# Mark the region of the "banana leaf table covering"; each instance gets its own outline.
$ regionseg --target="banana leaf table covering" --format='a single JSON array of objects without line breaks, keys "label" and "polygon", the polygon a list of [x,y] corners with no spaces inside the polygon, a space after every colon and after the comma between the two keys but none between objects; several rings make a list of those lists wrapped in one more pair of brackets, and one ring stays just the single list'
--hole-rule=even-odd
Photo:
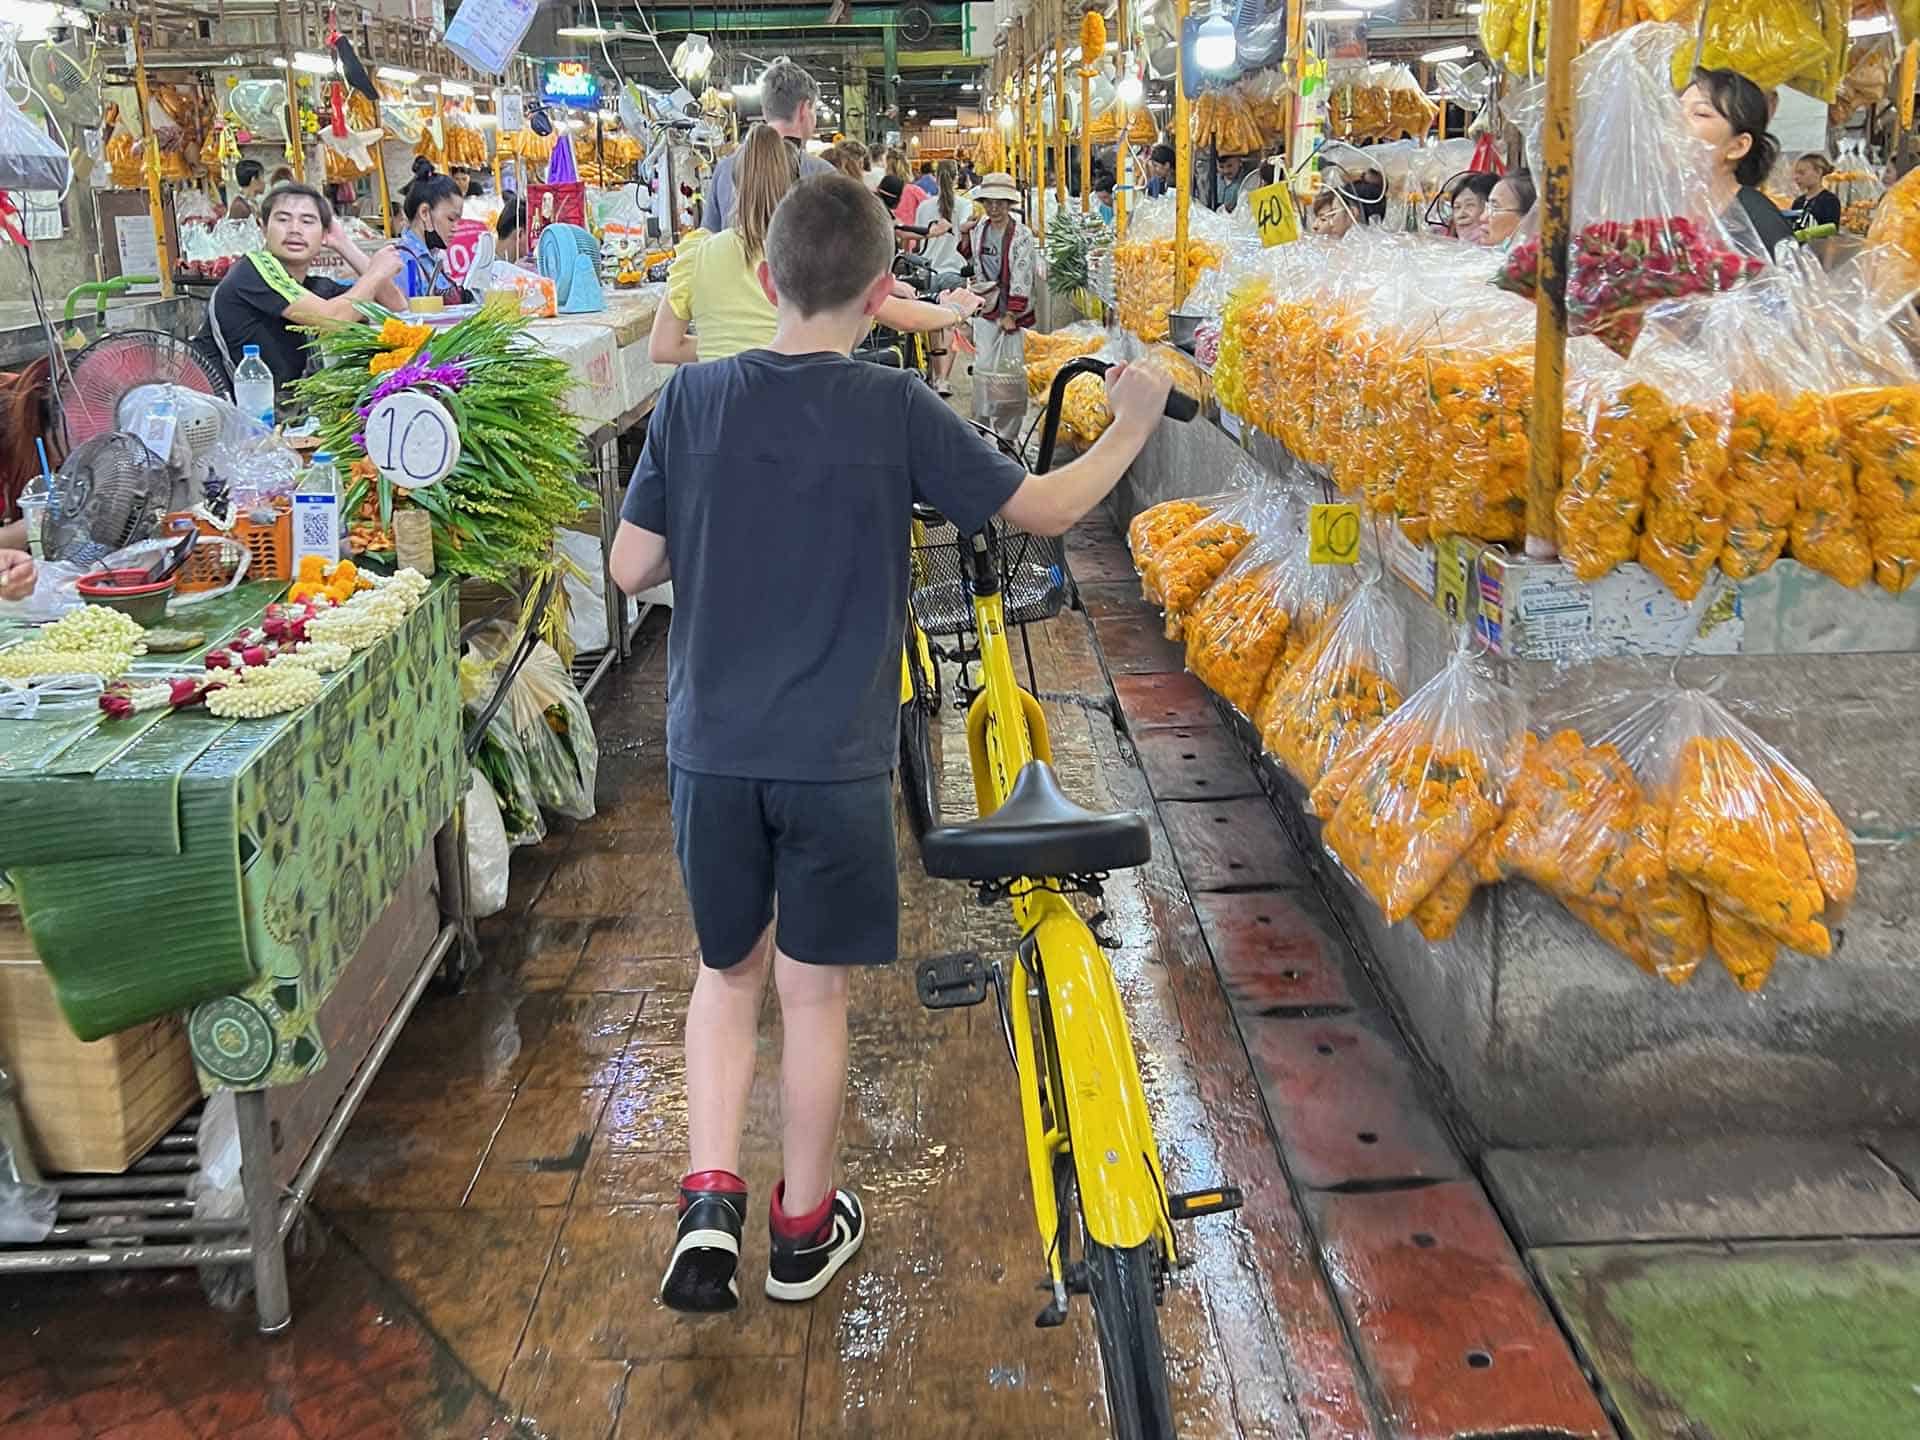
[{"label": "banana leaf table covering", "polygon": [[[399,629],[331,676],[319,700],[305,709],[259,720],[222,720],[201,710],[0,722],[0,860],[68,1022],[81,1039],[94,1039],[170,1011],[184,1010],[203,1088],[259,1089],[303,1080],[327,1063],[317,1023],[320,1008],[412,862],[452,813],[464,774],[455,586],[441,579]],[[285,586],[263,582],[185,614],[217,644],[240,625],[254,625]]]}]

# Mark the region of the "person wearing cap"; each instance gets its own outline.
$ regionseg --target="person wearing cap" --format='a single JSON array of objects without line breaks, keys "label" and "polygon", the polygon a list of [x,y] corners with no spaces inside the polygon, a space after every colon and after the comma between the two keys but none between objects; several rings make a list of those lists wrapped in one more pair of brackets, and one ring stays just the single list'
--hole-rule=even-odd
[{"label": "person wearing cap", "polygon": [[973,321],[974,344],[977,353],[992,354],[1002,338],[1035,324],[1034,296],[1037,268],[1037,246],[1033,233],[1014,212],[1021,198],[1010,174],[997,172],[985,175],[971,196],[985,208],[985,218],[970,217],[960,225],[960,252],[974,262],[975,287],[983,302]]}]

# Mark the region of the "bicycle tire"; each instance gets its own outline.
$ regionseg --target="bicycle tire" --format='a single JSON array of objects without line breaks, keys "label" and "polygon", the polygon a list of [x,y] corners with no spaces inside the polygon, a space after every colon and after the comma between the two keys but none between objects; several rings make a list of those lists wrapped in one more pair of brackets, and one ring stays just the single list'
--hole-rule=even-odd
[{"label": "bicycle tire", "polygon": [[931,716],[918,697],[901,707],[901,725],[899,781],[906,803],[909,825],[917,842],[935,825],[938,813],[939,770],[932,753]]},{"label": "bicycle tire", "polygon": [[1085,1243],[1084,1266],[1094,1319],[1114,1440],[1178,1440],[1159,1327],[1154,1270],[1156,1258],[1152,1240],[1121,1250],[1088,1239]]}]

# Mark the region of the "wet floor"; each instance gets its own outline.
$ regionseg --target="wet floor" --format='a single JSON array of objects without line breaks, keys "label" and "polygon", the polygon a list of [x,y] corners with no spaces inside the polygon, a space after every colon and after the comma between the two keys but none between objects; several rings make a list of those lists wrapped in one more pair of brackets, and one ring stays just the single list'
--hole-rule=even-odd
[{"label": "wet floor", "polygon": [[[423,1002],[341,1145],[315,1200],[312,1246],[294,1268],[292,1334],[270,1342],[251,1333],[250,1314],[207,1310],[191,1276],[9,1283],[0,1306],[0,1432],[12,1440],[534,1435],[570,1440],[942,1434],[1072,1437],[1107,1434],[1095,1341],[1083,1304],[1063,1329],[1036,1330],[1044,1259],[1031,1220],[1012,1074],[990,1009],[929,1014],[917,1006],[908,964],[855,980],[846,1176],[865,1196],[872,1229],[863,1255],[819,1302],[790,1308],[763,1299],[764,1228],[750,1227],[741,1310],[728,1318],[679,1318],[654,1300],[686,1138],[680,1032],[696,949],[668,843],[661,632],[651,625],[633,661],[594,704],[602,745],[598,816],[515,855],[510,908],[484,925],[485,962],[465,994]],[[1223,1176],[1250,1188],[1249,1210],[1188,1226],[1188,1260],[1161,1315],[1184,1433],[1194,1437],[1366,1435],[1351,1364],[1291,1198],[1248,1059],[1185,892],[1166,858],[1114,881],[1105,904],[1172,1186],[1195,1189]],[[1085,617],[1072,612],[1032,632],[1034,660],[1064,784],[1083,803],[1148,803]],[[902,954],[1010,946],[1005,910],[980,908],[964,886],[931,882],[904,866]],[[757,1214],[777,1176],[777,1013],[768,1008],[744,1160]],[[956,805],[966,777],[947,774]]]}]

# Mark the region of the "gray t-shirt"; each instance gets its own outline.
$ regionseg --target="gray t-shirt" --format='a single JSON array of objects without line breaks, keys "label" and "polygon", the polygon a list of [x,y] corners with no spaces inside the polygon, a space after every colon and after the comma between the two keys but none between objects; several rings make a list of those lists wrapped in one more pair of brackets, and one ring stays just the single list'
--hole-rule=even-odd
[{"label": "gray t-shirt", "polygon": [[660,395],[623,507],[624,520],[665,537],[676,599],[669,636],[668,760],[685,770],[744,778],[820,782],[870,778],[896,765],[912,503],[933,504],[965,533],[981,528],[1020,486],[1026,471],[989,444],[915,375],[828,352],[793,357],[751,349],[724,360],[678,369]]},{"label": "gray t-shirt", "polygon": [[[716,233],[731,222],[734,203],[735,185],[733,171],[736,151],[724,157],[716,164],[708,191],[708,205],[701,218],[702,228]],[[817,156],[805,153],[804,146],[790,139],[788,143],[801,150],[799,178],[831,172],[834,166]]]}]

